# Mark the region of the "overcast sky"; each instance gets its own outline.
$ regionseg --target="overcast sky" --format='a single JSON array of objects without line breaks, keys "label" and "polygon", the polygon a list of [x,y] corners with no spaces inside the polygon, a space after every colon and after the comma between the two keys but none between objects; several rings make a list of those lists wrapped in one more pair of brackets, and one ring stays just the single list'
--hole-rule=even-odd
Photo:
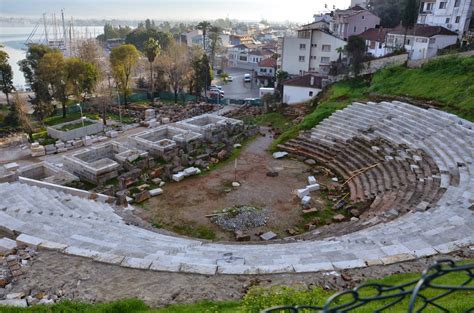
[{"label": "overcast sky", "polygon": [[141,19],[150,18],[164,20],[196,20],[224,18],[228,17],[232,19],[247,20],[259,20],[264,18],[270,21],[284,21],[307,22],[311,20],[313,14],[322,12],[326,3],[330,9],[334,5],[338,8],[347,8],[350,4],[350,0],[241,0],[237,1],[229,0],[0,0],[0,12],[1,16],[38,17],[43,13],[60,13],[60,9],[65,9],[65,15],[77,18],[132,19]]}]

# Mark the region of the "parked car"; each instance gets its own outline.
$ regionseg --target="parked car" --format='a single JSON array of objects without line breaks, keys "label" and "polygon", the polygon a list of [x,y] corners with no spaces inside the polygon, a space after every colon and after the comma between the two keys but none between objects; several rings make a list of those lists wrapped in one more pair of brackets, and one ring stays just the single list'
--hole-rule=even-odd
[{"label": "parked car", "polygon": [[252,80],[251,74],[248,74],[248,73],[244,75],[244,80],[243,78],[244,82],[248,83],[246,82],[251,82]]},{"label": "parked car", "polygon": [[225,93],[225,92],[219,89],[215,88],[210,88],[209,91],[209,93],[218,93],[222,95],[223,97]]},{"label": "parked car", "polygon": [[219,96],[221,98],[219,99],[224,99],[224,94],[223,92],[219,92],[219,90],[211,90],[210,92],[209,90],[208,96],[209,98],[214,99],[218,99]]},{"label": "parked car", "polygon": [[218,85],[210,85],[208,89],[210,90],[215,89],[222,90],[222,86]]},{"label": "parked car", "polygon": [[227,82],[232,82],[233,81],[233,77],[232,76],[228,76],[226,79]]}]

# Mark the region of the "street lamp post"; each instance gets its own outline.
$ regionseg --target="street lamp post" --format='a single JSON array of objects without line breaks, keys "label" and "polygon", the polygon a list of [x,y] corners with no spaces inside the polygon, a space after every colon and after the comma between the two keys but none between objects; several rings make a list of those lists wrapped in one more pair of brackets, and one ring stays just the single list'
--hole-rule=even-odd
[{"label": "street lamp post", "polygon": [[79,107],[81,116],[82,127],[84,127],[84,119],[81,105],[80,104],[80,103],[75,104]]}]

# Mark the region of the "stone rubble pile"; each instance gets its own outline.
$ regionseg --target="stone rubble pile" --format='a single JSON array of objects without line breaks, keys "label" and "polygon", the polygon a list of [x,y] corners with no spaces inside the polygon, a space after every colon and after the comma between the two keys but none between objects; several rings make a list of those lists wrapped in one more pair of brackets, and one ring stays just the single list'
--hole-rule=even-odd
[{"label": "stone rubble pile", "polygon": [[211,221],[223,229],[227,231],[243,231],[258,227],[264,226],[268,221],[268,213],[266,210],[258,209],[254,207],[248,207],[244,206],[246,207],[228,208],[224,209],[221,213],[217,213],[218,215],[212,217]]}]

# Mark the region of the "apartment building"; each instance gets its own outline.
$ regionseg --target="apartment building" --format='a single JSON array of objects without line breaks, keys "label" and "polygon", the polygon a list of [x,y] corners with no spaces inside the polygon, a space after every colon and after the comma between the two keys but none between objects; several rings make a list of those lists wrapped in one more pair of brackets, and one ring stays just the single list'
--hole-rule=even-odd
[{"label": "apartment building", "polygon": [[351,8],[346,10],[336,10],[334,13],[334,17],[331,23],[330,27],[331,31],[338,35],[340,37],[346,40],[351,36],[358,35],[362,33],[368,29],[373,28],[380,24],[380,18],[373,13],[366,9],[360,6],[355,6]]},{"label": "apartment building", "polygon": [[459,38],[462,38],[464,34],[468,31],[473,17],[474,7],[474,0],[425,0],[420,3],[420,12],[418,18],[418,23],[444,27],[457,33]]},{"label": "apartment building", "polygon": [[281,56],[278,65],[280,69],[287,72],[291,75],[302,75],[308,73],[323,73],[325,74],[329,72],[330,63],[337,60],[339,56],[338,48],[342,48],[348,43],[327,30],[316,27],[314,23],[303,26],[297,33],[297,37],[285,37],[280,40],[279,52]]}]

